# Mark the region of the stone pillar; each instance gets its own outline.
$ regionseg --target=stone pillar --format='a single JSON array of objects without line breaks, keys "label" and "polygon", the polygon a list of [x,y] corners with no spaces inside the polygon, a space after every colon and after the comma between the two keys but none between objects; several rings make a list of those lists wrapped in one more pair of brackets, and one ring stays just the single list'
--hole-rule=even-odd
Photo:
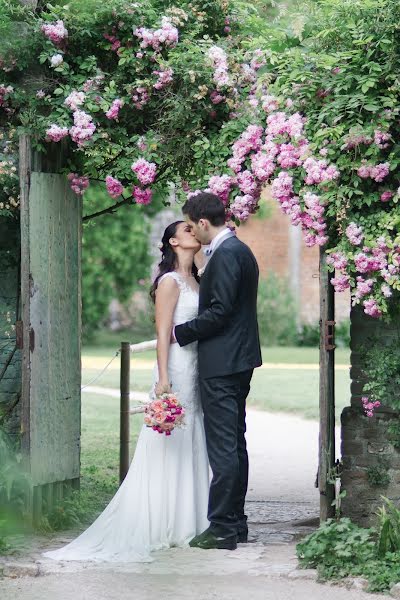
[{"label": "stone pillar", "polygon": [[16,340],[15,321],[20,318],[20,285],[19,270],[20,240],[19,221],[2,217],[0,221],[0,428],[17,441],[20,428],[21,365],[21,351],[16,348]]},{"label": "stone pillar", "polygon": [[373,337],[388,341],[392,340],[399,326],[398,322],[386,323],[366,316],[360,307],[356,307],[351,310],[351,405],[343,410],[341,417],[341,451],[343,464],[342,487],[348,493],[342,502],[343,515],[348,517],[361,526],[372,526],[376,521],[375,511],[382,505],[381,495],[386,496],[397,503],[400,499],[400,451],[391,442],[388,428],[391,423],[398,422],[399,414],[388,407],[381,407],[375,411],[374,417],[370,418],[364,415],[361,402],[363,379],[361,371],[360,356],[361,347],[373,343]]}]

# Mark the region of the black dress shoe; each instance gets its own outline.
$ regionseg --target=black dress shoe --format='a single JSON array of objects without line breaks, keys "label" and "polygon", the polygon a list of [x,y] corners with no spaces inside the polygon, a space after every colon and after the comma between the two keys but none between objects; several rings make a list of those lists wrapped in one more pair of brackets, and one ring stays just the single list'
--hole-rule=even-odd
[{"label": "black dress shoe", "polygon": [[248,541],[248,532],[246,531],[242,531],[237,533],[237,542],[240,543],[247,543]]},{"label": "black dress shoe", "polygon": [[237,535],[231,536],[226,538],[217,536],[210,532],[206,531],[192,539],[189,543],[189,547],[196,547],[202,549],[218,549],[235,550],[237,547]]}]

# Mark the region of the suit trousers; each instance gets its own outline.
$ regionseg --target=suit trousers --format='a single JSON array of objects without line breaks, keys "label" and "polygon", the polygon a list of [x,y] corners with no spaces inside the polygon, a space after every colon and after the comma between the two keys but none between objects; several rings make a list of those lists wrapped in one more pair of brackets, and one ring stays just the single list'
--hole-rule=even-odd
[{"label": "suit trousers", "polygon": [[243,371],[226,376],[214,377],[200,380],[200,387],[201,399],[204,415],[204,421],[208,456],[213,475],[210,487],[208,511],[208,519],[210,523],[210,529],[216,536],[229,537],[247,530],[247,517],[244,512],[245,498],[247,491],[249,466],[245,435],[246,427],[246,399],[250,390],[250,382],[254,370]]}]

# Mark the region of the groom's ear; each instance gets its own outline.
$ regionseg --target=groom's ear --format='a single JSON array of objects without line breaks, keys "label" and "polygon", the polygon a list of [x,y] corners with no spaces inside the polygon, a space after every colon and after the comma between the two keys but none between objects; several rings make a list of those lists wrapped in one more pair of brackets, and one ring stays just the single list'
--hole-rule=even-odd
[{"label": "groom's ear", "polygon": [[208,220],[201,218],[203,219],[199,219],[198,225],[200,225],[202,229],[208,230],[210,224]]}]

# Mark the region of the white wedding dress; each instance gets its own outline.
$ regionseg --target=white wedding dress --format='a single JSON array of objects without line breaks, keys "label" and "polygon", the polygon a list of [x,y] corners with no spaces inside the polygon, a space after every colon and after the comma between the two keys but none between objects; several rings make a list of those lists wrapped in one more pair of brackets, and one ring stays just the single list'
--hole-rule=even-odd
[{"label": "white wedding dress", "polygon": [[[116,562],[152,562],[150,552],[175,546],[185,546],[195,536],[208,527],[207,512],[209,484],[209,471],[202,412],[199,395],[197,361],[197,342],[183,347],[173,343],[170,348],[168,368],[172,388],[185,408],[185,428],[174,430],[170,436],[160,434],[145,426],[141,430],[133,459],[126,477],[110,503],[89,528],[73,541],[60,549],[43,553],[44,557],[59,560],[80,560]],[[171,272],[162,277],[173,277],[179,285],[180,293],[174,315],[174,324],[182,323],[198,315],[198,294],[177,273]],[[154,375],[153,395],[158,374],[156,365]]]}]

